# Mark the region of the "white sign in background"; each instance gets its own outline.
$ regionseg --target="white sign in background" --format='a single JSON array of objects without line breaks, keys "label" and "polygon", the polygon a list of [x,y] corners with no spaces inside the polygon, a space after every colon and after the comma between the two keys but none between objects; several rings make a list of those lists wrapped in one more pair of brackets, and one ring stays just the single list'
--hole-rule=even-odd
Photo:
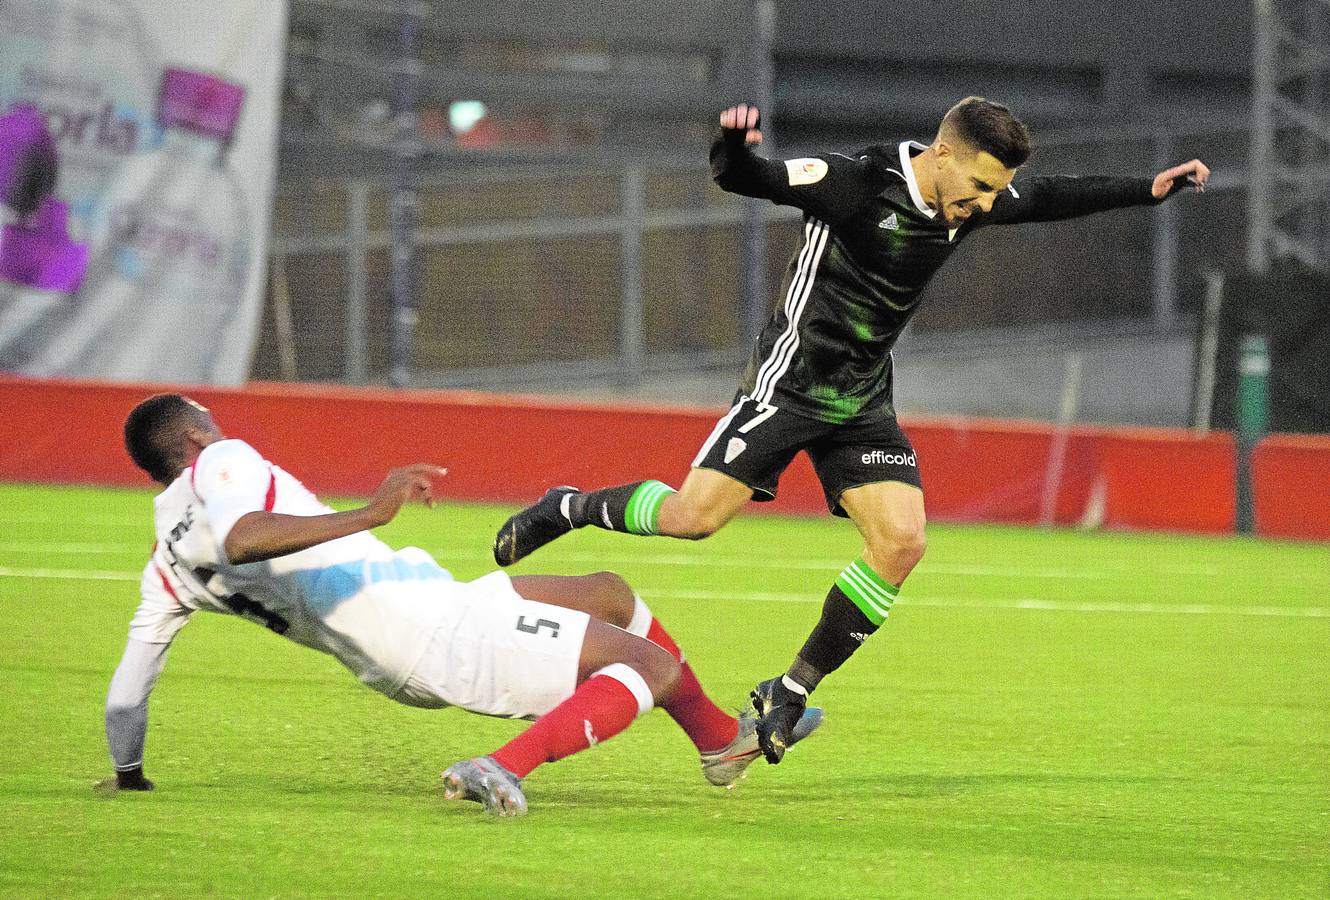
[{"label": "white sign in background", "polygon": [[32,375],[115,380],[237,384],[246,378],[262,311],[267,238],[276,170],[280,95],[286,32],[286,3],[263,0],[0,0],[0,113],[21,102],[39,108],[56,140],[61,162],[55,196],[71,206],[70,237],[90,245],[90,264],[78,293],[67,295],[0,282],[0,369]]}]

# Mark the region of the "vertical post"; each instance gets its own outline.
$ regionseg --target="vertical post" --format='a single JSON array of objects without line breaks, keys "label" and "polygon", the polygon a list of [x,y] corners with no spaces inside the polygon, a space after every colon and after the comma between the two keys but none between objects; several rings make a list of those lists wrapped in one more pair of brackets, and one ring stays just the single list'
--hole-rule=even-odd
[{"label": "vertical post", "polygon": [[368,218],[367,214],[369,186],[364,180],[356,179],[348,183],[348,213],[347,218],[345,345],[344,381],[351,384],[364,384],[368,381],[367,314],[367,264]]},{"label": "vertical post", "polygon": [[1276,163],[1274,151],[1275,136],[1273,114],[1276,85],[1277,49],[1277,12],[1274,0],[1253,0],[1253,98],[1251,150],[1249,158],[1247,268],[1254,274],[1263,274],[1268,268],[1274,229],[1272,187],[1272,166]]},{"label": "vertical post", "polygon": [[277,336],[280,378],[284,381],[295,381],[298,374],[296,348],[289,285],[286,269],[286,252],[279,248],[272,254],[271,263],[272,293],[275,331]]},{"label": "vertical post", "polygon": [[390,269],[389,367],[388,380],[395,387],[408,387],[413,379],[413,349],[415,328],[418,318],[414,273],[415,261],[415,228],[418,215],[418,199],[415,180],[415,161],[420,151],[416,117],[416,100],[419,66],[415,53],[415,40],[418,23],[416,10],[402,4],[401,30],[395,118],[396,135],[393,144],[396,168],[389,206],[389,218],[391,234]]},{"label": "vertical post", "polygon": [[1045,473],[1044,488],[1041,501],[1040,524],[1046,526],[1056,525],[1057,501],[1065,466],[1071,428],[1076,418],[1080,400],[1083,365],[1083,354],[1077,350],[1067,354],[1065,362],[1063,387],[1060,400],[1057,425],[1050,443],[1049,458]]},{"label": "vertical post", "polygon": [[[1323,182],[1314,189],[1319,202],[1308,206],[1306,213],[1305,231],[1309,251],[1320,266],[1330,265],[1330,183]],[[1330,114],[1326,93],[1330,83],[1330,69],[1322,59],[1319,75],[1310,75],[1303,78],[1303,105],[1324,123]],[[1327,37],[1326,25],[1330,15],[1330,8],[1324,3],[1307,2],[1304,7],[1303,37],[1310,46],[1325,50]],[[1330,152],[1324,132],[1318,135],[1308,129],[1303,137],[1301,166],[1310,169],[1330,167]]]},{"label": "vertical post", "polygon": [[1205,296],[1200,325],[1200,334],[1197,344],[1196,374],[1194,386],[1192,423],[1195,430],[1202,435],[1209,433],[1213,414],[1213,398],[1216,376],[1218,345],[1219,320],[1222,309],[1225,275],[1221,269],[1210,269],[1205,272]]},{"label": "vertical post", "polygon": [[[747,343],[759,333],[767,317],[771,300],[767,283],[767,211],[769,203],[748,198],[743,205],[743,219],[740,231],[740,294],[742,301],[740,341]],[[749,86],[751,102],[757,105],[761,113],[764,140],[759,150],[767,157],[775,153],[774,128],[774,74],[772,58],[776,13],[775,0],[749,0]]]},{"label": "vertical post", "polygon": [[1267,338],[1262,335],[1245,335],[1242,340],[1239,360],[1237,457],[1237,529],[1239,533],[1250,534],[1255,530],[1254,495],[1251,470],[1253,453],[1258,442],[1265,433],[1268,421],[1268,380],[1270,369],[1270,358]]},{"label": "vertical post", "polygon": [[[1176,208],[1173,201],[1158,204],[1153,209],[1153,282],[1152,286],[1153,316],[1156,329],[1162,332],[1171,330],[1175,324],[1177,312],[1177,262],[1179,254],[1178,223]],[[1160,133],[1156,138],[1156,170],[1160,171],[1171,165],[1172,143],[1168,135]]]},{"label": "vertical post", "polygon": [[634,159],[623,171],[621,186],[621,285],[619,382],[622,387],[631,387],[640,381],[645,360],[644,319],[644,293],[642,279],[642,258],[645,206],[645,178],[642,164]]}]

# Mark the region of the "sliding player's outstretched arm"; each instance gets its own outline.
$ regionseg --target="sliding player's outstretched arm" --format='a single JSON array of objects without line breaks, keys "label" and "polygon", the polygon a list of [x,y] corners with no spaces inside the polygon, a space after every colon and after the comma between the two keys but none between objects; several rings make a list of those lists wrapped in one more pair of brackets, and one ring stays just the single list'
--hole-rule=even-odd
[{"label": "sliding player's outstretched arm", "polygon": [[1063,220],[1126,207],[1157,204],[1185,190],[1203,191],[1210,174],[1209,168],[1198,159],[1160,171],[1152,177],[1078,176],[1034,176],[1016,179],[1010,190],[999,193],[989,214],[976,217],[975,226]]},{"label": "sliding player's outstretched arm", "polygon": [[168,644],[150,644],[130,637],[127,642],[124,653],[108,690],[105,719],[107,739],[116,774],[115,778],[99,783],[99,789],[152,790],[155,786],[143,773],[143,751],[147,728],[148,698],[165,663]]},{"label": "sliding player's outstretched arm", "polygon": [[190,613],[167,589],[165,578],[151,560],[145,568],[141,583],[141,602],[131,622],[125,650],[108,689],[105,716],[106,736],[116,775],[97,784],[98,791],[132,790],[141,791],[152,790],[155,786],[144,775],[144,747],[146,735],[148,699],[164,666],[169,647],[175,635],[188,621]]},{"label": "sliding player's outstretched arm", "polygon": [[[230,562],[237,565],[265,560],[297,552],[325,542],[386,524],[394,518],[405,503],[415,501],[433,506],[433,479],[446,475],[446,468],[420,463],[391,471],[364,506],[356,509],[314,516],[297,516],[281,514],[261,509],[261,495],[251,499],[251,508],[224,529],[224,549]],[[221,500],[206,496],[210,517]]]}]

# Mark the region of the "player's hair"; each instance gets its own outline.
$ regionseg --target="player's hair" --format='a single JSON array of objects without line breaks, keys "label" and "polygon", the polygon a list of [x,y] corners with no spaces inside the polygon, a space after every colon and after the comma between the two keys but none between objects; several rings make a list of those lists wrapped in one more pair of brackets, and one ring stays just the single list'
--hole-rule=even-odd
[{"label": "player's hair", "polygon": [[945,114],[939,131],[950,131],[974,148],[988,152],[1008,168],[1017,168],[1027,160],[1030,152],[1029,134],[1025,125],[1017,119],[1008,107],[979,96],[969,96],[956,104]]},{"label": "player's hair", "polygon": [[132,460],[156,481],[166,484],[172,480],[178,467],[175,457],[182,433],[188,427],[204,424],[205,413],[181,394],[158,394],[141,401],[128,415],[124,427],[125,446]]}]

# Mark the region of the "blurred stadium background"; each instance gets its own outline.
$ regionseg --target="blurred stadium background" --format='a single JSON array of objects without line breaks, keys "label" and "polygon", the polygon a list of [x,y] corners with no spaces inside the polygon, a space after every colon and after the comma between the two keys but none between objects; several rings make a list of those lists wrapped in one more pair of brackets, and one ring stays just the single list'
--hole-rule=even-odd
[{"label": "blurred stadium background", "polygon": [[[1076,489],[1083,515],[1050,515],[1065,469],[1110,466],[1066,455],[1072,425],[1162,426],[1172,438],[1222,449],[1220,469],[1184,454],[1161,465],[1209,475],[1203,507],[1228,494],[1220,519],[1252,527],[1251,459],[1281,473],[1264,495],[1284,505],[1325,457],[1320,443],[1257,442],[1266,431],[1309,435],[1330,430],[1330,280],[1330,125],[1323,0],[1229,0],[1167,4],[974,0],[965,4],[686,0],[674,4],[293,0],[285,5],[242,0],[148,10],[139,0],[7,0],[0,9],[11,51],[0,79],[0,109],[33,103],[53,133],[60,168],[53,198],[68,205],[71,238],[92,247],[81,294],[25,289],[20,255],[50,228],[64,242],[62,207],[22,217],[10,203],[0,271],[0,370],[38,377],[230,385],[256,381],[557,394],[581,400],[726,406],[755,334],[767,317],[799,228],[795,211],[728,196],[710,184],[705,156],[718,109],[745,98],[764,107],[767,153],[793,155],[929,136],[951,102],[973,92],[1008,102],[1033,128],[1032,172],[1143,174],[1198,156],[1215,171],[1206,195],[1064,223],[991,230],[970,239],[936,278],[897,350],[897,405],[907,422],[943,421],[985,443],[979,418],[1051,423],[1031,452],[1043,458],[1043,515],[1014,515],[992,496],[960,517],[1216,529],[1193,518],[1096,514],[1095,496],[1122,492],[1097,474]],[[125,207],[121,172],[166,147],[184,119],[190,135],[220,136],[218,179],[180,187],[188,210],[170,219],[177,176],[160,177]],[[1296,499],[1295,520],[1264,532],[1330,537],[1330,486],[1313,477],[1318,502]],[[182,275],[190,239],[236,278]],[[8,477],[57,477],[24,459],[2,467]],[[249,207],[232,231],[218,224],[236,202]],[[129,129],[129,149],[113,147],[118,125]]]},{"label": "blurred stadium background", "polygon": [[[752,98],[767,108],[767,130],[782,153],[853,149],[906,136],[927,139],[942,111],[962,95],[979,92],[1011,104],[1035,130],[1035,172],[1146,173],[1169,161],[1201,156],[1217,173],[1207,198],[1072,223],[984,234],[941,273],[899,351],[902,411],[1055,418],[1069,356],[1081,357],[1079,415],[1093,421],[1187,426],[1202,417],[1194,385],[1195,339],[1208,285],[1246,268],[1249,243],[1270,243],[1248,201],[1253,192],[1289,193],[1252,177],[1251,154],[1266,153],[1252,111],[1254,9],[1247,2],[1117,5],[1110,16],[1096,3],[738,3],[616,4],[614,14],[588,21],[585,4],[519,4],[390,6],[309,0],[292,4],[268,320],[253,366],[255,376],[448,386],[560,389],[724,403],[755,329],[765,320],[797,232],[797,217],[766,204],[743,205],[708,184],[705,154],[715,112],[733,99]],[[1325,181],[1300,180],[1299,248],[1312,260],[1325,258]],[[1324,140],[1290,134],[1282,118],[1274,135],[1295,153],[1283,166],[1326,167]],[[393,296],[394,228],[409,230],[411,289]],[[394,333],[414,331],[407,369],[394,371]],[[1316,15],[1311,3],[1283,9],[1295,31]]]}]

